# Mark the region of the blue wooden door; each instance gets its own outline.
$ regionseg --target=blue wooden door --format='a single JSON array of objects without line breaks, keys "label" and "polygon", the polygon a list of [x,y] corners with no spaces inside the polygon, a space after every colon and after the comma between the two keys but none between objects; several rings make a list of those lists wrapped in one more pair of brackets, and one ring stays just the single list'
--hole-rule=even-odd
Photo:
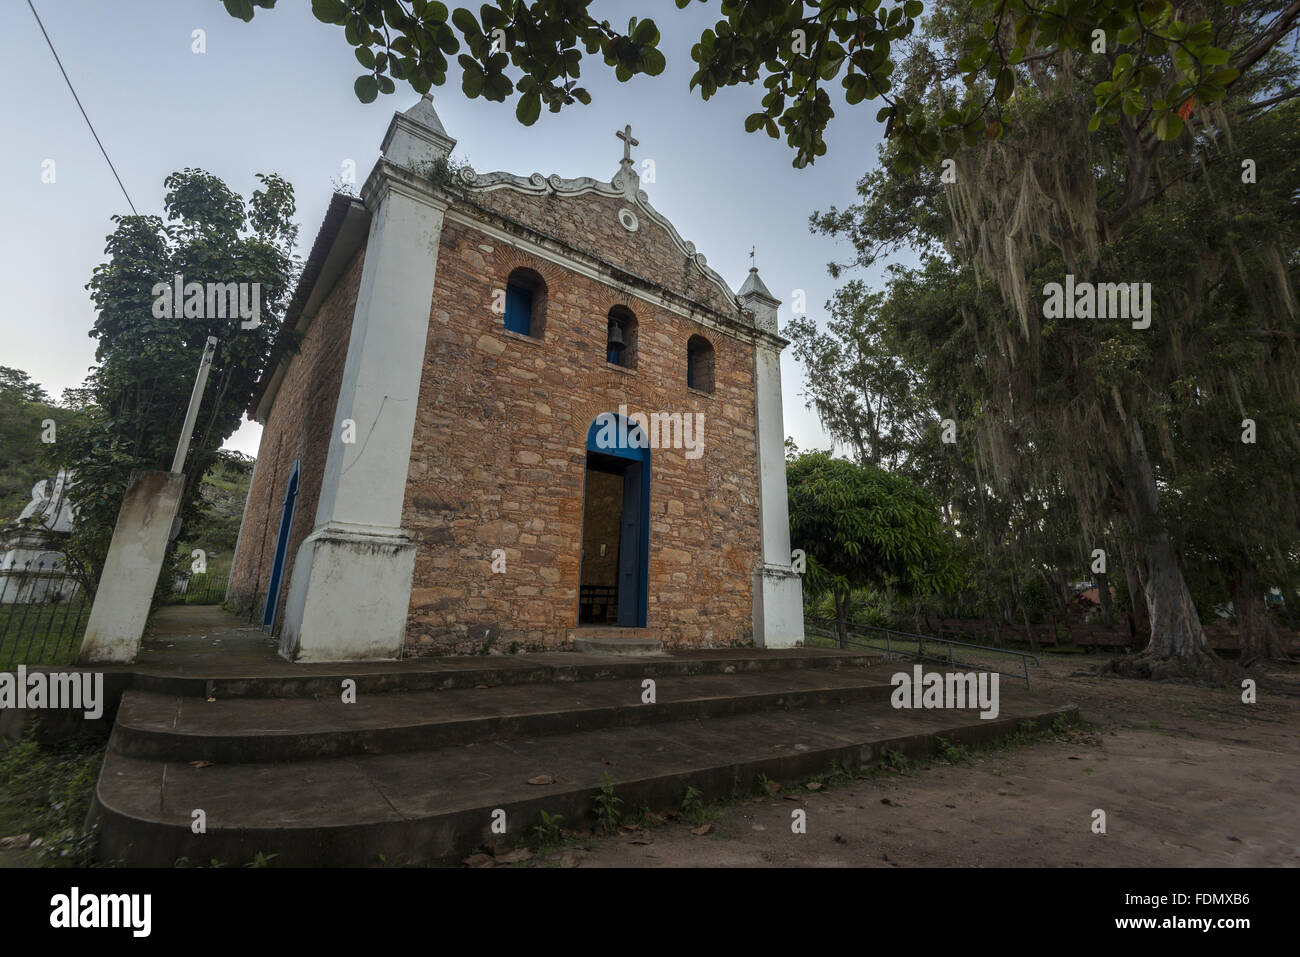
[{"label": "blue wooden door", "polygon": [[273,622],[282,581],[299,482],[299,462],[295,462],[284,496],[274,558],[262,620],[263,627],[271,626]]},{"label": "blue wooden door", "polygon": [[641,541],[643,536],[641,499],[642,495],[642,462],[629,462],[623,474],[623,492],[618,574],[618,625],[625,627],[640,627],[641,597],[646,584],[642,578],[641,553]]}]

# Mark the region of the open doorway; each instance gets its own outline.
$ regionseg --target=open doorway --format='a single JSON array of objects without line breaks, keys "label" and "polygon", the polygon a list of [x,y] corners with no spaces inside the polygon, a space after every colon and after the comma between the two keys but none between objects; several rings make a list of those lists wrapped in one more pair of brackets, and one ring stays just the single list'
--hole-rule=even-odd
[{"label": "open doorway", "polygon": [[[589,432],[585,476],[578,624],[645,628],[647,614],[649,499],[649,449],[637,446],[638,434],[633,426],[632,441],[623,444],[604,442],[598,434],[603,419],[599,417]],[[619,435],[627,436],[626,428]]]}]

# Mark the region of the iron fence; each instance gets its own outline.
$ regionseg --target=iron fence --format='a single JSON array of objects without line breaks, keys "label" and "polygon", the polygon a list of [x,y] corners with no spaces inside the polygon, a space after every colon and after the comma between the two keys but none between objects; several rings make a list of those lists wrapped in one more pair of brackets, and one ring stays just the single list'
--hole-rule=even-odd
[{"label": "iron fence", "polygon": [[[1021,679],[1030,687],[1030,661],[1036,668],[1042,665],[1035,655],[1010,649],[998,648],[953,640],[948,638],[899,631],[878,626],[863,625],[851,622],[847,626],[847,645],[852,648],[868,648],[886,652],[887,661],[897,656],[914,660],[946,663],[950,668],[967,667],[993,671],[1003,676]],[[809,634],[838,644],[837,622],[832,619],[823,619],[805,616],[805,630]],[[1001,671],[986,659],[993,658],[995,662],[999,656],[1009,656],[1020,659],[1023,673]],[[981,661],[956,659],[956,649],[960,649],[963,659],[985,659]],[[940,650],[946,648],[946,655]]]},{"label": "iron fence", "polygon": [[210,575],[212,574],[192,574],[175,580],[171,593],[181,602],[187,604],[222,604],[225,600],[229,576]]},{"label": "iron fence", "polygon": [[78,653],[89,615],[91,603],[80,584],[67,571],[62,561],[42,559],[16,563],[0,570],[0,670],[20,665],[56,665],[73,663]]}]

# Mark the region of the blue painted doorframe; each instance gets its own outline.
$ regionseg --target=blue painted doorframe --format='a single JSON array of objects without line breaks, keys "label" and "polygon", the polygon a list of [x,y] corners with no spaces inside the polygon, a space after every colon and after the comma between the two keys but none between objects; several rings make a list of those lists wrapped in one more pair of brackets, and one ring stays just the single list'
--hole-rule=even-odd
[{"label": "blue painted doorframe", "polygon": [[299,481],[300,462],[296,461],[290,476],[283,499],[282,512],[277,537],[274,557],[262,622],[264,628],[273,624],[286,559],[289,537],[296,503]]},{"label": "blue painted doorframe", "polygon": [[587,452],[625,460],[623,502],[620,532],[618,575],[618,625],[622,627],[646,627],[648,615],[648,581],[650,470],[650,448],[645,434],[636,425],[612,413],[601,413],[589,428],[587,439]]}]

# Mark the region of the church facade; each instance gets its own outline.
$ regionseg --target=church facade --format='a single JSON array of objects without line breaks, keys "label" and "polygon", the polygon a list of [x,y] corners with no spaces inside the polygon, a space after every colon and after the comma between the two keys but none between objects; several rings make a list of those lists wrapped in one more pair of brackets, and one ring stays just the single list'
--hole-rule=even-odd
[{"label": "church facade", "polygon": [[454,144],[427,97],[391,122],[379,160],[357,197],[334,195],[289,311],[277,357],[249,412],[265,427],[232,569],[229,598],[260,611],[286,658],[303,661],[392,659],[407,656],[563,649],[586,635],[658,640],[668,647],[791,646],[803,641],[801,582],[792,571],[787,512],[776,301],[754,271],[735,292],[648,202],[630,156],[631,130],[621,131],[624,157],[611,181],[474,172],[448,160]]}]

